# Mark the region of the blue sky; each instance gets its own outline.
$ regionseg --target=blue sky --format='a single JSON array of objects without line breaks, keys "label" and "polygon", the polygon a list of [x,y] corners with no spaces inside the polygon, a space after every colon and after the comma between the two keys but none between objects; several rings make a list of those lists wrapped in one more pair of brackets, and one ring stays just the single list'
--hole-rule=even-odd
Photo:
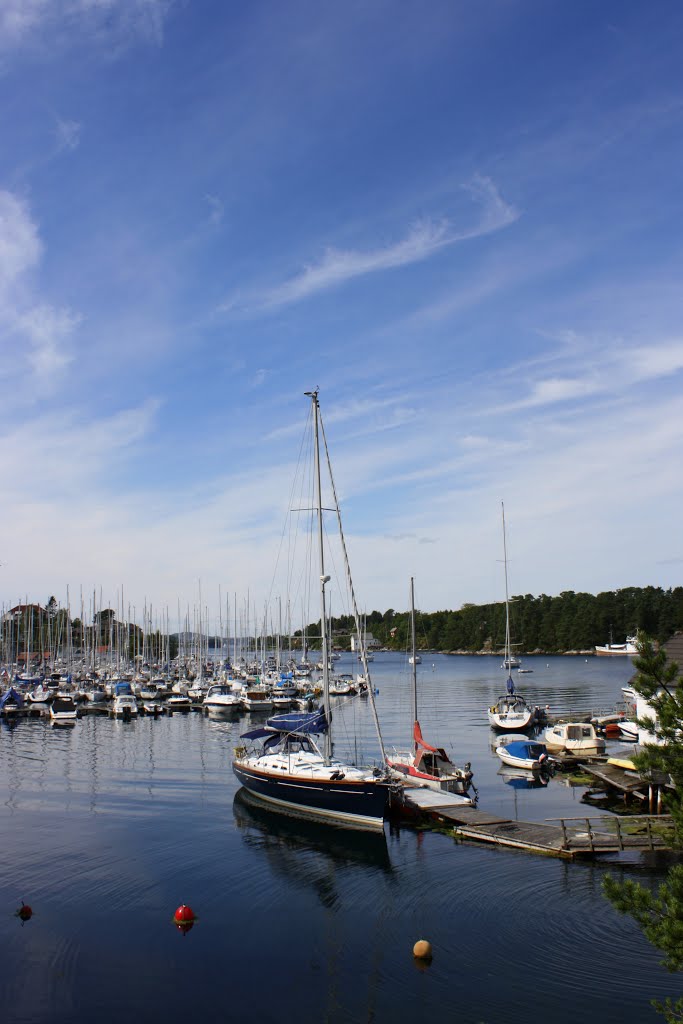
[{"label": "blue sky", "polygon": [[683,10],[678,2],[404,2],[220,2],[209,0],[4,0],[0,12],[0,403],[3,529],[0,547],[0,599],[5,605],[100,588],[105,601],[180,605],[217,602],[218,589],[262,601],[273,592],[273,573],[307,406],[303,392],[319,385],[360,604],[367,609],[406,608],[410,574],[424,611],[502,599],[500,504],[505,501],[513,594],[680,584],[683,553],[681,538],[683,179]]}]

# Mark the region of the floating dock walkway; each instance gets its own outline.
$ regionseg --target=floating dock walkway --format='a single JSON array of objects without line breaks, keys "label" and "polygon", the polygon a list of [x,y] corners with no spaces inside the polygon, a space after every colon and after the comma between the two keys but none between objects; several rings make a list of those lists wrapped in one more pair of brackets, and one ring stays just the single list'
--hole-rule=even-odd
[{"label": "floating dock walkway", "polygon": [[409,814],[418,814],[452,827],[454,836],[462,839],[521,849],[534,853],[568,859],[629,850],[667,850],[669,846],[661,834],[671,820],[668,816],[646,816],[550,819],[545,822],[524,822],[493,814],[460,803],[457,796],[425,788],[406,787],[404,795],[404,809]]}]

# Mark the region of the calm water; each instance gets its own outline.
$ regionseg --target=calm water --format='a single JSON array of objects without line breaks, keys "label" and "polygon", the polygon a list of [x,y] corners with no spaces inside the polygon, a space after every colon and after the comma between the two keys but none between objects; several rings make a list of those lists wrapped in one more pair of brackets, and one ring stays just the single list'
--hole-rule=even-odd
[{"label": "calm water", "polygon": [[[646,880],[660,877],[662,867],[635,857],[630,864],[572,864],[510,851],[456,844],[450,837],[387,827],[385,836],[358,834],[282,816],[244,798],[229,767],[232,748],[251,718],[222,720],[191,714],[128,723],[88,716],[69,729],[29,720],[0,730],[0,766],[5,790],[0,812],[0,940],[3,952],[0,997],[4,1022],[118,1022],[127,1014],[144,1021],[227,1021],[248,1013],[261,1022],[413,1021],[424,1013],[469,1024],[526,1024],[530,1016],[558,1024],[602,1018],[627,1024],[660,1019],[648,1004],[652,996],[681,995],[680,979],[658,967],[659,957],[629,920],[616,914],[601,896],[601,879],[608,869]],[[472,763],[482,807],[526,820],[595,813],[558,777],[542,789],[519,789],[501,774],[484,711],[505,686],[498,659],[426,657],[420,669],[420,716],[425,736]],[[597,709],[613,704],[632,671],[625,659],[525,658],[534,673],[517,679],[529,701],[559,711]],[[399,655],[378,655],[372,671],[386,743],[406,746],[410,736],[409,669]],[[336,715],[337,753],[375,754],[368,707],[360,700]],[[173,910],[185,901],[201,919],[185,937],[171,923]],[[431,940],[436,956],[427,968],[413,962],[412,946],[420,936]],[[35,914],[24,926],[13,914],[23,898]],[[349,655],[339,670],[355,670]]]}]

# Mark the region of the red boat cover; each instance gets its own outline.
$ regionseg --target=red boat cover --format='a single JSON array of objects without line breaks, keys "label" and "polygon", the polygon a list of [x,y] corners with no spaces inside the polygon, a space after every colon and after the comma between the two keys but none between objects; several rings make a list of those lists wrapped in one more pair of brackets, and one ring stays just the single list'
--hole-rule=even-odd
[{"label": "red boat cover", "polygon": [[438,753],[439,749],[428,744],[423,739],[419,722],[415,720],[414,727],[414,739],[416,746],[431,752]]}]

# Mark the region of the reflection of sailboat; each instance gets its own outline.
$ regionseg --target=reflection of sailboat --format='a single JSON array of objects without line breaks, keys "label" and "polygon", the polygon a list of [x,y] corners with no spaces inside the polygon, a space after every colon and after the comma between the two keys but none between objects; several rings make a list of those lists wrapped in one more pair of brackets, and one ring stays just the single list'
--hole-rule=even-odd
[{"label": "reflection of sailboat", "polygon": [[550,775],[546,772],[536,770],[532,771],[514,768],[509,766],[501,766],[497,774],[503,778],[506,784],[515,789],[532,789],[545,788],[548,784]]},{"label": "reflection of sailboat", "polygon": [[[262,798],[282,808],[308,813],[353,828],[382,828],[393,784],[389,776],[371,687],[372,708],[382,757],[382,768],[364,769],[333,757],[329,730],[320,748],[310,734],[322,732],[319,717],[294,731],[269,726],[244,733],[241,737],[250,745],[236,748],[233,763],[233,771],[242,785]],[[324,438],[317,391],[310,392],[313,430],[314,482],[316,503],[319,565],[318,583],[320,590],[324,725],[326,729],[331,721],[330,706],[330,671],[325,588],[331,577],[325,573],[325,559],[320,461],[320,434]],[[327,465],[335,506],[347,579],[351,583],[330,461],[327,453]],[[352,586],[350,590],[359,638],[361,636],[360,619]],[[360,639],[366,677],[367,675],[364,640]]]},{"label": "reflection of sailboat", "polygon": [[[329,884],[329,870],[331,866],[338,868],[349,866],[368,868],[390,873],[392,869],[384,832],[343,829],[332,829],[325,823],[291,813],[274,812],[242,787],[237,793],[233,802],[234,819],[246,844],[272,855],[274,869],[307,888],[316,885],[316,867],[322,868],[318,872]],[[320,855],[319,865],[311,856],[301,857],[301,853]]]}]

